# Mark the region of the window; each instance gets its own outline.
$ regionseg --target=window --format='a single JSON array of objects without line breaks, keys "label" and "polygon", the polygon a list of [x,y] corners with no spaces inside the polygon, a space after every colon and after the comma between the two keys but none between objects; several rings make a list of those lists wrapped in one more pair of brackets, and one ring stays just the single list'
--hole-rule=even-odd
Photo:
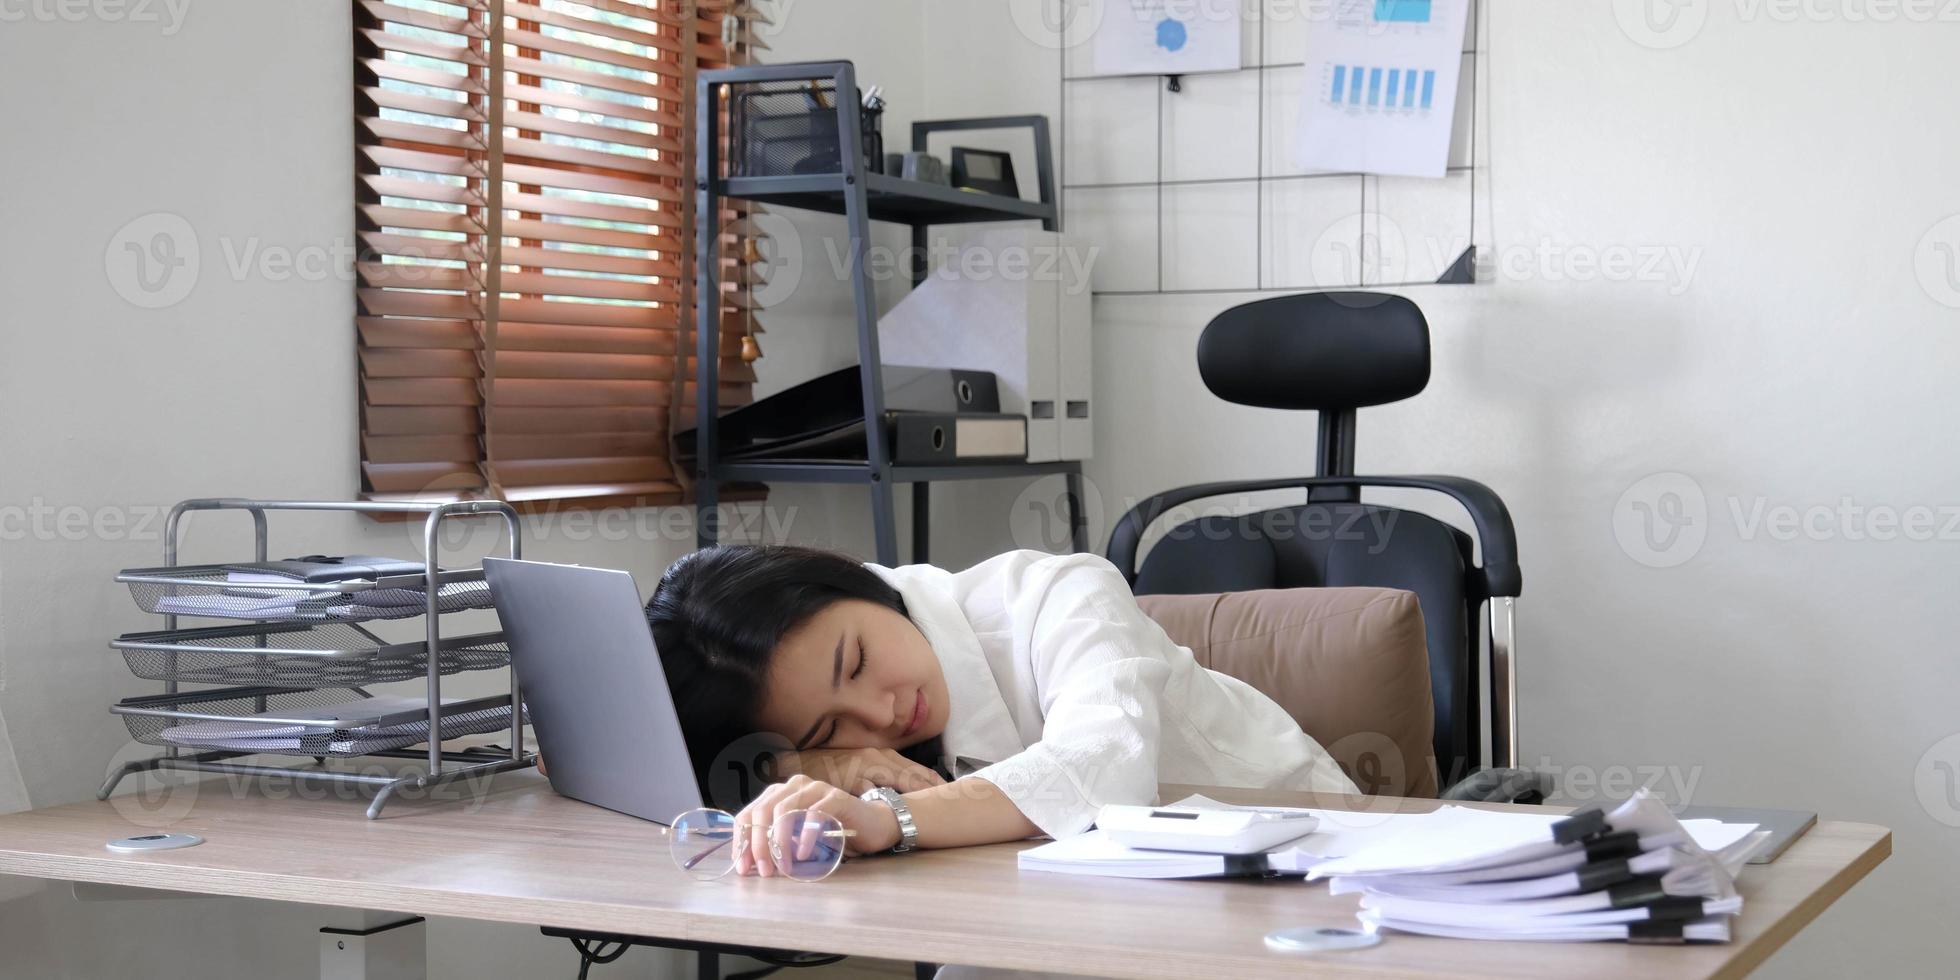
[{"label": "window", "polygon": [[[369,499],[489,497],[528,507],[670,504],[684,500],[687,477],[670,462],[670,429],[692,425],[693,293],[691,131],[695,69],[743,61],[752,46],[748,13],[724,25],[732,0],[358,0],[353,5],[357,133],[357,321],[360,365],[362,492]],[[741,276],[728,276],[719,379],[723,407],[748,401],[754,374],[740,358]]]}]

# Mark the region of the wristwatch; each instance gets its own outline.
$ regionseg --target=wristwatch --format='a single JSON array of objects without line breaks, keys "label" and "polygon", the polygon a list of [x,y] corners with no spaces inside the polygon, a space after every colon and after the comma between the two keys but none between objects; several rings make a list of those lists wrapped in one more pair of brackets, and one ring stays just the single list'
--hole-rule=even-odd
[{"label": "wristwatch", "polygon": [[865,802],[880,803],[890,808],[894,812],[899,826],[901,837],[900,841],[890,849],[891,853],[903,853],[915,849],[918,835],[917,828],[908,806],[901,796],[892,789],[884,787],[874,787],[859,796]]}]

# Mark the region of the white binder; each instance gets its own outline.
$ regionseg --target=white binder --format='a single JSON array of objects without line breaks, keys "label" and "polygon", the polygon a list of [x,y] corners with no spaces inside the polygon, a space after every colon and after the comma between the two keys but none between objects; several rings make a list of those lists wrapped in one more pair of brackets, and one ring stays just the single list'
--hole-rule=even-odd
[{"label": "white binder", "polygon": [[1085,252],[1063,235],[1038,230],[992,229],[934,252],[935,268],[880,321],[880,357],[885,363],[986,370],[998,376],[1002,411],[1028,416],[1028,461],[1084,460],[1092,454],[1090,295]]}]

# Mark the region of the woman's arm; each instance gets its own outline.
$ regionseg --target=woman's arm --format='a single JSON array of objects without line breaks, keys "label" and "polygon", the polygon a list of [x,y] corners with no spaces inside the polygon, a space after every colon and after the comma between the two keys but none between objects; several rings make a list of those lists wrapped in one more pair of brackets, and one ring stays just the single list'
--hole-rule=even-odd
[{"label": "woman's arm", "polygon": [[1040,833],[1039,829],[995,784],[984,779],[970,776],[953,782],[905,794],[903,798],[913,815],[918,832],[918,846],[925,848],[945,848],[1020,840]]}]

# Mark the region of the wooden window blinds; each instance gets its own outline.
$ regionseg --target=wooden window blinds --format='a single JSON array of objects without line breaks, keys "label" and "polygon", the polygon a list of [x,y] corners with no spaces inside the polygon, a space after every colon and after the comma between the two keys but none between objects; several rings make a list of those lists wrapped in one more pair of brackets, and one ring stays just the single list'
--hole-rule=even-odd
[{"label": "wooden window blinds", "polygon": [[[746,60],[755,45],[752,14],[729,0],[355,0],[353,8],[356,117],[357,326],[360,373],[362,492],[369,499],[504,499],[527,509],[680,503],[689,478],[671,463],[670,427],[692,425],[693,385],[691,211],[694,71]],[[726,407],[748,401],[755,374],[739,357],[744,276],[726,275],[719,400]],[[722,249],[736,262],[733,235]]]}]

